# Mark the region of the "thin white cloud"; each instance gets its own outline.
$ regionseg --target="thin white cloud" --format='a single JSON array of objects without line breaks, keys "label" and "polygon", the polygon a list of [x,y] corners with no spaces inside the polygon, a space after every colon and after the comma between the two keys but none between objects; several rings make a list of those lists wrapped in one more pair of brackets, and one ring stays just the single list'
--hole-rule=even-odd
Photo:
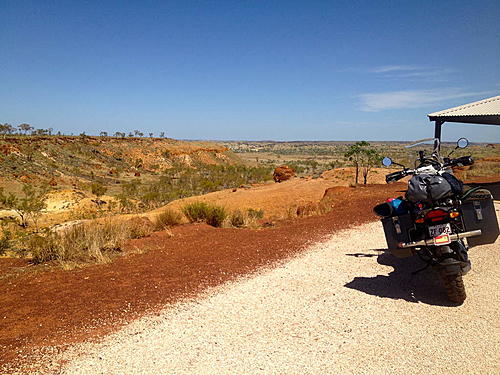
[{"label": "thin white cloud", "polygon": [[449,79],[450,74],[456,72],[452,69],[446,68],[439,68],[426,66],[408,65],[389,65],[387,66],[382,66],[371,69],[370,72],[375,74],[382,79],[397,79],[427,81],[445,81]]},{"label": "thin white cloud", "polygon": [[394,91],[379,93],[365,93],[358,96],[361,101],[361,111],[374,112],[386,110],[420,108],[440,104],[452,99],[467,98],[483,95],[491,94],[491,91],[475,92],[469,92],[454,88],[423,90],[410,90]]},{"label": "thin white cloud", "polygon": [[374,73],[384,73],[393,72],[410,71],[414,71],[424,69],[426,68],[412,65],[389,65],[387,66],[383,66],[377,67],[371,70]]}]

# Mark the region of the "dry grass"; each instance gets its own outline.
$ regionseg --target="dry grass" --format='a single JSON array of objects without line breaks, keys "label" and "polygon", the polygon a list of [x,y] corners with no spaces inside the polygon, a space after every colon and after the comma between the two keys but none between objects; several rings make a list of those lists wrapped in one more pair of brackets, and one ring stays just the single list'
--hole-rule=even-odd
[{"label": "dry grass", "polygon": [[47,232],[43,235],[37,234],[31,236],[27,242],[27,247],[34,263],[42,263],[52,261],[59,262],[64,268],[72,268],[76,265],[88,263],[105,263],[110,261],[112,257],[121,251],[124,245],[129,239],[141,237],[151,233],[148,225],[142,220],[130,220],[126,222],[120,222],[108,220],[100,222],[92,222],[75,225],[64,231],[56,232]]},{"label": "dry grass", "polygon": [[496,160],[491,158],[493,160],[486,160],[477,162],[468,169],[465,173],[467,177],[475,177],[496,176],[500,176],[500,160]]},{"label": "dry grass", "polygon": [[155,222],[155,230],[162,230],[167,229],[173,226],[179,225],[182,221],[182,215],[178,212],[172,209],[167,208],[156,217]]},{"label": "dry grass", "polygon": [[264,214],[263,210],[248,209],[245,213],[245,211],[237,210],[233,211],[228,220],[227,223],[228,226],[238,228],[255,228],[259,226],[258,221],[263,218]]}]

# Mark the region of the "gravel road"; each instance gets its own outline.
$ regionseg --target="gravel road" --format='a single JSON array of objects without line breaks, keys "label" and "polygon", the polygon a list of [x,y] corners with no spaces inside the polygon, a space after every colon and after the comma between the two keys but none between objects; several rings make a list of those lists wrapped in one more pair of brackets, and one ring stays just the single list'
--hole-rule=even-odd
[{"label": "gravel road", "polygon": [[328,241],[313,246],[300,256],[279,266],[211,290],[196,300],[185,302],[166,309],[160,314],[138,320],[100,343],[85,343],[66,352],[64,368],[54,366],[50,372],[65,374],[372,374],[498,374],[500,341],[499,316],[499,243],[472,249],[470,253],[474,269],[464,278],[469,296],[462,306],[450,306],[432,269],[411,277],[410,272],[422,266],[417,259],[397,259],[374,250],[386,246],[380,223],[372,223],[333,235]]}]

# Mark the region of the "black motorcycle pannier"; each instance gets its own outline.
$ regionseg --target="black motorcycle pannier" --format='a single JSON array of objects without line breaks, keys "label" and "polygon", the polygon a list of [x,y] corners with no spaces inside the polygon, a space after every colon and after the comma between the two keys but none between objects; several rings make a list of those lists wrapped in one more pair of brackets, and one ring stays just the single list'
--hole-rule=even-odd
[{"label": "black motorcycle pannier", "polygon": [[494,243],[498,237],[500,233],[492,195],[488,190],[480,189],[470,194],[466,199],[462,201],[461,207],[463,223],[466,231],[471,231],[480,229],[482,232],[481,236],[469,237],[467,241],[470,247],[486,244]]},{"label": "black motorcycle pannier", "polygon": [[398,248],[398,244],[402,242],[410,242],[410,231],[414,226],[413,222],[409,214],[404,215],[388,217],[381,219],[384,230],[388,248],[392,254],[398,257],[407,257],[413,255],[412,251],[409,249],[404,249]]}]

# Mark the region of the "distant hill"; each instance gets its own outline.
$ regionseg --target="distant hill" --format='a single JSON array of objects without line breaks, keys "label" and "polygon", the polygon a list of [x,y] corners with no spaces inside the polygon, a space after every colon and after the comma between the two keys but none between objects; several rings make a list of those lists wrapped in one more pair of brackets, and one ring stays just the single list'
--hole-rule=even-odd
[{"label": "distant hill", "polygon": [[127,138],[84,136],[8,136],[0,139],[0,185],[10,190],[16,190],[16,186],[30,181],[35,184],[48,183],[53,186],[75,187],[79,184],[99,180],[106,184],[118,184],[140,175],[144,177],[156,175],[174,166],[196,167],[198,165],[227,165],[240,164],[241,160],[226,147],[212,142],[197,142],[181,141],[165,138]]}]

